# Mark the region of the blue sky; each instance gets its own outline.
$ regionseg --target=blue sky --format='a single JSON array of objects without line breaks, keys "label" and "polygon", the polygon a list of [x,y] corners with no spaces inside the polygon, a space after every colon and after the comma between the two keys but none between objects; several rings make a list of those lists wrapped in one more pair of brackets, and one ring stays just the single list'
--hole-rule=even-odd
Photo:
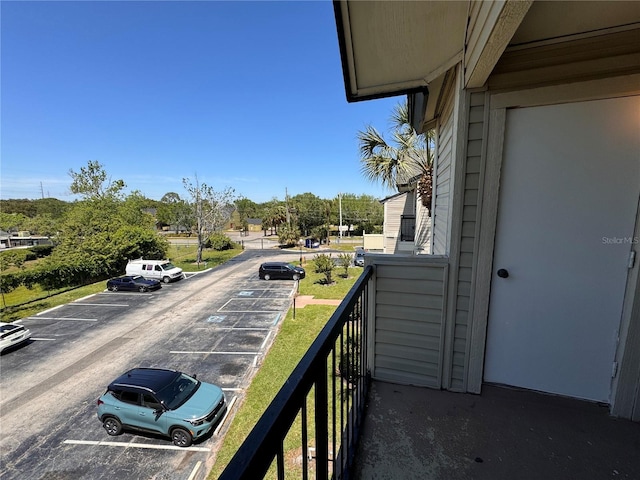
[{"label": "blue sky", "polygon": [[304,192],[331,199],[339,193],[369,194],[381,198],[393,193],[364,179],[360,171],[357,132],[370,124],[387,133],[392,106],[404,99],[400,97],[348,104],[346,100],[332,3],[328,0],[307,2],[122,2],[118,1],[24,2],[1,1],[1,134],[0,195],[2,199],[54,197],[69,201],[70,169],[77,172],[91,160],[98,160],[113,179],[124,179],[128,191],[138,190],[151,199],[159,199],[168,191],[186,195],[181,179],[194,177],[218,190],[231,186],[237,195],[259,202]]}]

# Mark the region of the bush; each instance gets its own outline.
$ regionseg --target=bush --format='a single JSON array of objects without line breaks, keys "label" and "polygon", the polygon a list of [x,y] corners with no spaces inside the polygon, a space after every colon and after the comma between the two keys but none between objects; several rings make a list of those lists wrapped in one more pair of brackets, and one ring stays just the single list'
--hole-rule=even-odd
[{"label": "bush", "polygon": [[38,246],[31,247],[30,250],[37,258],[43,258],[48,256],[52,253],[54,246],[52,245],[36,245]]},{"label": "bush", "polygon": [[344,268],[344,278],[348,277],[348,269],[351,265],[353,260],[353,256],[351,254],[347,253],[341,253],[338,257],[338,265],[343,268]]},{"label": "bush", "polygon": [[0,292],[4,293],[8,293],[12,291],[23,283],[23,273],[21,272],[19,273],[9,273],[0,275]]},{"label": "bush", "polygon": [[217,233],[209,236],[206,245],[207,248],[211,248],[217,251],[221,251],[225,250],[232,249],[234,245],[233,241],[226,235],[221,233]]},{"label": "bush", "polygon": [[283,226],[278,233],[279,239],[279,243],[284,247],[289,247],[296,246],[298,241],[300,238],[300,231],[295,228],[291,228],[287,226]]},{"label": "bush", "polygon": [[319,254],[314,256],[315,268],[315,273],[321,273],[325,276],[325,280],[327,284],[332,284],[332,273],[335,267],[333,260],[330,255],[323,254]]},{"label": "bush", "polygon": [[24,249],[20,249],[18,250],[11,250],[0,253],[0,264],[3,270],[7,267],[12,265],[21,269],[24,265],[25,261],[29,260],[28,256],[31,253]]}]

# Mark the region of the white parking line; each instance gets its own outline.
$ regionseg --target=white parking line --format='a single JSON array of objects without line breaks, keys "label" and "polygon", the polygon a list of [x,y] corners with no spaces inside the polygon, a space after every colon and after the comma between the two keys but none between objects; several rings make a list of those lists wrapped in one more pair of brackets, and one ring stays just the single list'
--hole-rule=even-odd
[{"label": "white parking line", "polygon": [[281,311],[279,310],[228,310],[230,309],[222,310],[222,308],[217,310],[218,312],[229,313],[238,313],[259,314],[271,314]]},{"label": "white parking line", "polygon": [[241,391],[244,389],[240,388],[230,387],[228,388],[226,387],[221,389],[224,391],[226,391],[235,392]]},{"label": "white parking line", "polygon": [[46,338],[32,337],[31,340],[38,341],[54,341],[58,339],[49,338]]},{"label": "white parking line", "polygon": [[95,293],[93,294],[91,294],[76,300],[73,302],[81,302],[94,296],[98,294]]},{"label": "white parking line", "polygon": [[217,330],[226,330],[233,331],[237,330],[246,331],[267,331],[271,330],[269,328],[251,327],[218,327]]},{"label": "white parking line", "polygon": [[108,446],[126,448],[156,449],[161,450],[173,450],[188,451],[209,452],[210,448],[200,447],[180,447],[172,445],[155,445],[124,442],[98,441],[72,440],[64,440],[63,444],[78,445],[101,446]]},{"label": "white parking line", "polygon": [[43,315],[58,309],[63,307],[65,305],[60,305],[56,306],[44,311],[37,314],[36,315],[38,316]]},{"label": "white parking line", "polygon": [[55,320],[74,321],[83,321],[96,322],[99,320],[95,319],[82,318],[64,317],[29,317],[26,319],[30,319],[41,320],[41,319],[48,320]]},{"label": "white parking line", "polygon": [[264,349],[267,342],[270,337],[272,332],[270,330],[269,332],[266,336],[265,339],[262,344],[260,348],[260,350],[262,350]]},{"label": "white parking line", "polygon": [[209,354],[232,355],[255,355],[260,352],[227,352],[205,351],[171,351],[168,353],[175,354]]},{"label": "white parking line", "polygon": [[188,476],[188,480],[194,480],[196,475],[199,470],[202,463],[201,461],[198,461],[194,467],[189,477]]},{"label": "white parking line", "polygon": [[214,435],[218,435],[226,420],[230,414],[231,410],[237,399],[237,396],[234,396],[228,406],[224,416],[223,417],[214,431]]},{"label": "white parking line", "polygon": [[95,306],[116,307],[128,307],[131,305],[127,304],[113,304],[93,303],[80,303],[75,302],[68,304],[71,306]]}]

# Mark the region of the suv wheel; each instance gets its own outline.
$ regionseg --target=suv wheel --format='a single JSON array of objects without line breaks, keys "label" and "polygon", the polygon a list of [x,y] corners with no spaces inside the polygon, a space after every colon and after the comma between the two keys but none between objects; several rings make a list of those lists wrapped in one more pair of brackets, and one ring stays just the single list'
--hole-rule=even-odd
[{"label": "suv wheel", "polygon": [[295,282],[296,281],[300,279],[300,276],[297,274],[294,274],[292,278]]},{"label": "suv wheel", "polygon": [[190,433],[186,430],[179,427],[177,427],[172,430],[171,435],[172,440],[174,444],[179,447],[189,447],[192,443],[192,437]]},{"label": "suv wheel", "polygon": [[117,418],[113,417],[106,417],[103,421],[103,426],[108,434],[112,436],[115,436],[120,434],[122,430],[122,424]]},{"label": "suv wheel", "polygon": [[163,278],[163,282],[166,284],[170,283],[170,277],[166,276],[164,277]]},{"label": "suv wheel", "polygon": [[265,280],[269,281],[271,278],[270,274],[265,274],[264,277]]}]

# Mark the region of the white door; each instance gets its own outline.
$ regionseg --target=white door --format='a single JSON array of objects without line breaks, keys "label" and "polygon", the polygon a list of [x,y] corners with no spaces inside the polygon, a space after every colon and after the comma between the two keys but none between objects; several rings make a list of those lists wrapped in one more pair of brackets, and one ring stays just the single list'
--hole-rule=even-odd
[{"label": "white door", "polygon": [[506,117],[504,150],[489,315],[484,380],[492,382],[609,403],[612,372],[640,191],[640,97],[623,98],[509,110]]}]

